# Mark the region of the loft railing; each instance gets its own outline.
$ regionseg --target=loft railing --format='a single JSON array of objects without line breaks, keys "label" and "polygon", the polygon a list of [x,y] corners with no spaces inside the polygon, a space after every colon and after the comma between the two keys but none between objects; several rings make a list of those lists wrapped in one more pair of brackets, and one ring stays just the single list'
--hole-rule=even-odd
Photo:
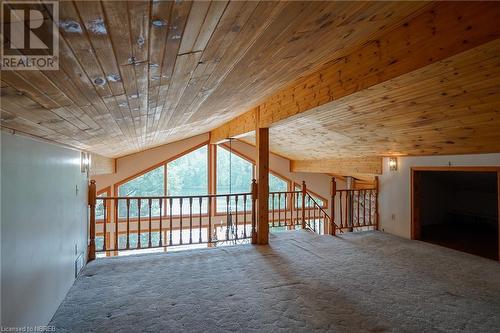
[{"label": "loft railing", "polygon": [[245,193],[189,196],[120,197],[97,197],[95,193],[95,182],[91,181],[89,189],[90,221],[90,237],[89,260],[95,259],[95,253],[103,253],[107,255],[118,255],[120,251],[201,245],[215,246],[229,244],[248,243],[252,239],[256,239],[255,206],[256,197],[255,193],[256,185],[254,180],[252,187],[252,192]]},{"label": "loft railing", "polygon": [[[90,230],[89,261],[95,259],[96,253],[102,253],[106,255],[118,255],[120,251],[200,245],[211,246],[256,242],[256,213],[257,185],[254,179],[249,193],[188,196],[120,197],[97,197],[95,181],[91,181],[89,188]],[[337,190],[334,177],[332,181],[329,216],[326,204],[322,206],[308,190],[304,181],[300,191],[269,192],[269,225],[272,231],[279,229],[291,230],[298,229],[308,229],[317,233],[335,235],[339,232],[363,230],[371,227],[378,228],[378,216],[377,189]]]},{"label": "loft railing", "polygon": [[345,230],[350,231],[366,230],[371,228],[378,229],[378,183],[376,179],[376,187],[372,189],[350,189],[336,190],[335,179],[332,180],[332,215],[335,216],[335,228],[341,231]]}]

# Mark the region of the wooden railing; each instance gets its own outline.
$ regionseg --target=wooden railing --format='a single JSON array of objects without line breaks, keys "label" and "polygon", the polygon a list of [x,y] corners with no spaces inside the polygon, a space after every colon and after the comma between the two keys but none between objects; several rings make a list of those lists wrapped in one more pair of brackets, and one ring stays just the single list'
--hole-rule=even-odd
[{"label": "wooden railing", "polygon": [[378,229],[378,186],[372,189],[350,189],[336,190],[335,179],[332,179],[332,192],[331,211],[335,221],[333,235],[337,230],[344,231],[357,231],[371,229]]},{"label": "wooden railing", "polygon": [[90,223],[90,235],[89,260],[95,259],[95,253],[104,253],[108,255],[118,255],[120,251],[187,246],[203,244],[214,246],[228,244],[247,243],[256,239],[255,203],[256,199],[254,180],[251,192],[246,193],[190,196],[119,197],[96,197],[95,192],[95,184],[92,180],[89,189]]},{"label": "wooden railing", "polygon": [[[118,255],[120,251],[200,245],[211,246],[249,242],[256,243],[256,217],[257,183],[254,179],[249,193],[186,196],[122,197],[97,197],[95,182],[91,181],[89,188],[90,230],[89,260],[95,259],[97,253],[108,255]],[[308,190],[304,181],[300,191],[269,192],[269,224],[271,232],[281,230],[308,229],[317,233],[335,235],[340,232],[362,230],[371,227],[378,228],[377,199],[377,189],[337,190],[335,178],[332,178],[330,205],[330,215],[325,201],[322,206]]]}]

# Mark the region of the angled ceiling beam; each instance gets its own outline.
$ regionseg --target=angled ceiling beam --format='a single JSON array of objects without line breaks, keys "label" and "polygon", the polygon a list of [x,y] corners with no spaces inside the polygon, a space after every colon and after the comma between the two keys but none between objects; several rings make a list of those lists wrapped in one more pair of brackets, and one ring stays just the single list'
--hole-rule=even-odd
[{"label": "angled ceiling beam", "polygon": [[321,173],[347,175],[378,175],[382,174],[382,157],[363,157],[359,158],[343,158],[323,160],[291,160],[291,171],[295,172]]},{"label": "angled ceiling beam", "polygon": [[438,2],[418,15],[411,18],[382,36],[366,43],[356,51],[328,63],[319,70],[300,79],[291,85],[270,96],[257,107],[235,118],[210,132],[214,142],[223,138],[240,136],[254,130],[256,124],[251,120],[258,119],[258,127],[269,127],[285,119],[316,108],[344,97],[376,85],[496,39],[500,37],[500,26],[496,22],[500,14],[500,6],[493,2],[463,2],[459,4],[451,2]]}]

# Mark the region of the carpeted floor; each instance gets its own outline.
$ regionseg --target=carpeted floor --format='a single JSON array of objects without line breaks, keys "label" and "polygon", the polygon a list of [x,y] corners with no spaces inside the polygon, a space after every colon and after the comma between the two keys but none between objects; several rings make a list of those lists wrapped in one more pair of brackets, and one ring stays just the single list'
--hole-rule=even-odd
[{"label": "carpeted floor", "polygon": [[292,231],[272,235],[270,247],[246,245],[172,253],[150,254],[116,258],[98,259],[87,266],[72,288],[50,323],[56,326],[56,332],[308,332],[314,331],[363,332],[500,332],[500,263],[427,243],[402,239],[380,232],[351,233],[338,238],[317,235],[304,231]]}]

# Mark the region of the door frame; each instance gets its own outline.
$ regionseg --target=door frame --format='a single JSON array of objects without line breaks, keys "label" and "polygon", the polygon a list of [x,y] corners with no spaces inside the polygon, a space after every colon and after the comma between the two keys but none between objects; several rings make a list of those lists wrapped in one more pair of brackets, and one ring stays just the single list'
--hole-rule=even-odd
[{"label": "door frame", "polygon": [[458,171],[469,172],[486,172],[497,173],[497,209],[498,213],[497,217],[498,229],[498,257],[500,262],[500,166],[451,166],[447,167],[437,166],[419,166],[410,168],[410,199],[411,221],[411,240],[420,240],[420,205],[417,193],[419,189],[414,185],[419,179],[419,172],[426,171],[447,171],[454,172]]}]

